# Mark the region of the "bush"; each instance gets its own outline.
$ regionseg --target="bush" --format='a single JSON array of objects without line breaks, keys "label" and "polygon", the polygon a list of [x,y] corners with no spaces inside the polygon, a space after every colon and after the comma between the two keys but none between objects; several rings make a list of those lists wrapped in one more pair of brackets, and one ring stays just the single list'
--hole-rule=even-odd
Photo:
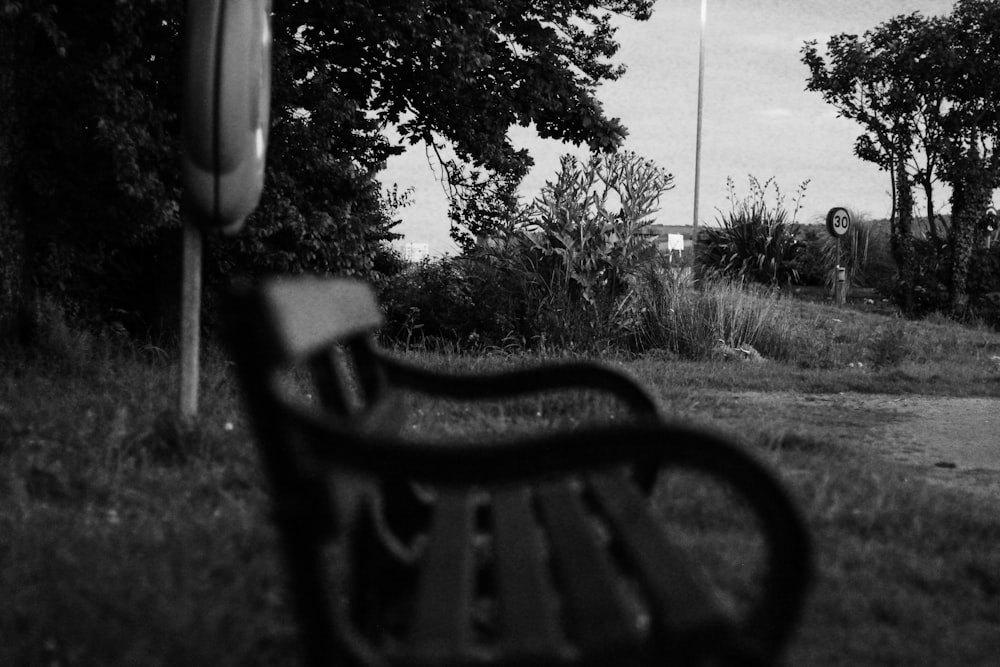
[{"label": "bush", "polygon": [[905,325],[901,320],[894,323],[879,327],[872,335],[868,343],[869,362],[876,369],[892,368],[898,366],[911,355],[912,347]]},{"label": "bush", "polygon": [[[809,181],[799,185],[791,214],[785,207],[783,194],[772,177],[763,183],[749,175],[750,194],[738,200],[732,178],[727,179],[728,198],[731,207],[729,212],[718,218],[719,226],[703,228],[699,237],[696,257],[701,272],[707,274],[715,273],[732,279],[745,280],[771,285],[789,284],[798,281],[796,263],[803,246],[794,220]],[[773,204],[767,200],[773,185],[774,195]]]},{"label": "bush", "polygon": [[798,276],[798,284],[809,286],[824,286],[832,290],[835,277],[832,269],[839,264],[846,268],[848,287],[875,288],[888,295],[894,287],[895,267],[889,248],[889,234],[888,225],[868,221],[864,216],[852,213],[852,227],[840,240],[838,253],[838,241],[820,224],[799,227],[799,236],[802,246],[794,262],[794,269]]},{"label": "bush", "polygon": [[970,308],[975,316],[980,318],[986,323],[1000,330],[1000,242],[988,248],[982,247],[976,248],[973,252],[967,284],[967,288],[970,295]]},{"label": "bush", "polygon": [[386,312],[386,323],[383,328],[383,336],[408,348],[425,346],[429,339],[459,341],[465,339],[475,331],[478,318],[477,305],[461,261],[447,257],[437,260],[426,259],[389,279],[382,289],[381,302]]},{"label": "bush", "polygon": [[832,266],[829,262],[827,249],[832,240],[825,227],[818,225],[806,225],[799,228],[800,239],[802,246],[794,261],[794,270],[798,277],[797,284],[813,287],[827,286],[830,277]]},{"label": "bush", "polygon": [[543,347],[550,344],[573,349],[598,350],[611,344],[620,331],[630,293],[635,289],[641,267],[657,254],[645,228],[652,223],[661,196],[672,187],[672,176],[650,161],[628,152],[593,156],[586,164],[571,156],[563,156],[556,179],[546,183],[538,197],[468,256],[476,265],[482,289],[495,292],[497,285],[505,287],[507,297],[491,294],[490,309],[502,305],[502,321],[511,328],[508,333],[528,345]]}]

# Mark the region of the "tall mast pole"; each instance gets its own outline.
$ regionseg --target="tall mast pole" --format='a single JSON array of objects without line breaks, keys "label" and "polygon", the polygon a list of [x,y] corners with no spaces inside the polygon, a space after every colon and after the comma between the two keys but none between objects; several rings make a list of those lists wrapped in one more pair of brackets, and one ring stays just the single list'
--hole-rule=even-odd
[{"label": "tall mast pole", "polygon": [[696,248],[698,236],[699,218],[699,205],[702,135],[703,98],[704,78],[705,34],[707,15],[707,0],[701,0],[701,25],[699,45],[698,85],[697,106],[696,148],[695,165],[692,235],[692,252]]}]

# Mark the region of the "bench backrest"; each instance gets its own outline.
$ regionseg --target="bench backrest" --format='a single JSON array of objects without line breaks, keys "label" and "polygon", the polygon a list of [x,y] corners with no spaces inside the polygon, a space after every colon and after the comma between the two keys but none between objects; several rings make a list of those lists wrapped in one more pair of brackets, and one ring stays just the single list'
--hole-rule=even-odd
[{"label": "bench backrest", "polygon": [[[311,375],[309,384],[301,390],[299,400],[315,403],[324,414],[343,417],[346,423],[361,423],[367,413],[377,409],[385,386],[376,365],[363,362],[373,347],[372,337],[384,319],[373,289],[364,282],[346,279],[299,277],[269,281],[257,288],[243,287],[233,291],[227,319],[227,336],[236,361],[244,396],[276,501],[294,506],[307,503],[317,512],[317,534],[328,532],[320,523],[342,528],[351,523],[360,498],[368,493],[368,483],[347,470],[335,476],[310,470],[309,448],[317,446],[297,428],[294,414],[288,410],[282,381],[285,369],[296,369],[293,379],[301,383],[303,369]],[[337,446],[336,442],[323,442],[322,446]],[[321,511],[322,505],[331,509],[333,513]],[[350,357],[362,357],[354,364]]]},{"label": "bench backrest", "polygon": [[259,361],[273,367],[309,357],[334,344],[374,332],[382,325],[384,318],[373,290],[368,284],[359,281],[300,277],[295,279],[280,279],[268,282],[255,291],[245,293],[241,298],[256,300],[247,311],[256,314],[257,322],[244,323],[256,330],[258,353],[264,355]]}]

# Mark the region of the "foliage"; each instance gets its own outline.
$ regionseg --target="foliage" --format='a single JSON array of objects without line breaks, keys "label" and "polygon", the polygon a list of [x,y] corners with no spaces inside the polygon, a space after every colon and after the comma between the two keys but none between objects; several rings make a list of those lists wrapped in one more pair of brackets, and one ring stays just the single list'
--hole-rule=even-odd
[{"label": "foliage", "polygon": [[485,329],[480,322],[482,313],[466,271],[466,261],[445,257],[434,261],[427,259],[408,267],[390,279],[381,290],[380,298],[387,320],[382,330],[383,337],[396,342],[406,349],[425,348],[437,341],[468,341],[471,336]]},{"label": "foliage", "polygon": [[[914,245],[918,260],[919,270],[916,275],[915,295],[912,315],[925,316],[938,312],[954,314],[950,309],[948,283],[952,268],[946,259],[951,253],[946,246],[947,241],[936,241],[932,239],[917,239]],[[993,326],[1000,322],[1000,246],[994,245],[988,248],[980,246],[973,249],[970,258],[970,268],[967,281],[970,298],[961,320],[982,321]]]},{"label": "foliage", "polygon": [[673,177],[658,166],[632,152],[594,155],[585,164],[570,155],[562,157],[556,180],[547,182],[534,202],[497,237],[487,243],[473,256],[512,276],[522,287],[528,311],[550,319],[537,335],[559,337],[571,332],[590,340],[605,339],[627,308],[627,293],[634,288],[640,268],[657,253],[645,229],[653,222],[660,198],[673,186]]},{"label": "foliage", "polygon": [[633,349],[640,351],[663,350],[687,359],[712,359],[720,349],[753,349],[769,358],[787,358],[790,351],[784,325],[777,312],[778,302],[770,288],[763,285],[716,278],[702,279],[697,289],[689,271],[676,271],[666,265],[650,265],[635,296],[638,315],[631,332]]},{"label": "foliage", "polygon": [[519,217],[521,205],[518,196],[518,189],[524,175],[523,170],[498,174],[475,169],[468,169],[463,165],[451,160],[444,163],[446,171],[445,181],[448,185],[450,236],[463,253],[472,253],[479,243],[498,235],[508,222]]},{"label": "foliage", "polygon": [[[84,321],[122,322],[139,335],[171,330],[176,320],[170,311],[177,299],[179,228],[178,144],[179,56],[182,4],[152,0],[141,3],[103,3],[95,7],[65,2],[51,2],[54,33],[34,39],[29,73],[44,84],[21,91],[23,107],[32,111],[17,130],[22,133],[17,196],[30,203],[15,220],[25,233],[24,261],[31,270],[27,283],[36,284]],[[209,239],[204,270],[208,302],[233,273],[332,271],[375,276],[390,234],[392,211],[373,176],[392,151],[377,132],[378,124],[304,75],[313,65],[297,50],[293,26],[277,17],[274,26],[274,107],[266,191],[245,235],[234,240]],[[6,15],[3,20],[29,30],[32,21],[22,15]]]},{"label": "foliage", "polygon": [[[775,180],[771,178],[762,183],[751,174],[749,178],[749,194],[741,198],[737,197],[732,177],[726,180],[730,210],[717,219],[719,225],[715,227],[704,227],[701,231],[695,258],[702,271],[770,285],[788,284],[798,281],[796,261],[803,245],[799,238],[795,217],[801,207],[808,181],[799,184],[791,213],[785,207],[785,198]],[[773,202],[769,200],[773,187]]]},{"label": "foliage", "polygon": [[[905,163],[909,177],[929,186],[937,180],[936,171],[940,161],[938,141],[941,128],[935,121],[945,95],[940,83],[928,79],[928,50],[939,47],[934,42],[934,31],[939,29],[939,22],[916,13],[894,17],[859,37],[852,34],[837,34],[827,41],[825,55],[820,54],[816,41],[807,41],[802,50],[803,60],[810,72],[806,89],[821,93],[825,101],[837,108],[839,115],[857,121],[864,131],[855,141],[855,154],[893,175],[896,164]],[[933,219],[933,209],[928,215]]]},{"label": "foliage", "polygon": [[830,235],[824,226],[813,224],[799,227],[799,234],[802,246],[795,260],[795,270],[798,276],[798,284],[813,287],[826,285],[831,278],[832,264],[828,263],[828,250],[831,243]]},{"label": "foliage", "polygon": [[633,315],[634,292],[644,265],[657,254],[645,230],[652,222],[661,196],[672,187],[672,175],[632,152],[594,155],[585,163],[566,155],[555,180],[547,182],[533,204],[522,208],[460,258],[421,263],[392,281],[385,292],[390,301],[391,336],[400,341],[419,331],[421,338],[447,337],[465,347],[565,347],[599,349],[608,345]]},{"label": "foliage", "polygon": [[1000,82],[1000,41],[996,36],[1000,21],[1000,5],[986,0],[959,0],[947,17],[927,18],[918,13],[895,17],[866,32],[863,37],[847,34],[836,35],[827,42],[825,56],[820,54],[815,41],[805,43],[802,59],[810,69],[807,89],[817,91],[845,117],[858,121],[864,129],[855,146],[855,154],[889,172],[893,180],[895,207],[893,245],[905,310],[913,310],[919,270],[912,232],[913,204],[910,188],[914,182],[924,187],[929,228],[933,240],[942,241],[933,205],[934,183],[939,179],[952,186],[952,215],[946,243],[936,246],[948,252],[948,309],[960,316],[967,305],[967,278],[972,250],[983,240],[982,221],[991,191],[1000,183]]},{"label": "foliage", "polygon": [[803,246],[796,258],[795,265],[798,276],[798,284],[806,286],[823,286],[833,290],[835,277],[834,267],[838,264],[846,269],[846,281],[849,288],[875,288],[886,294],[892,293],[896,268],[889,251],[889,225],[884,221],[875,222],[867,219],[865,215],[851,212],[852,225],[847,233],[838,239],[831,236],[823,224],[803,225],[799,227],[799,237]]},{"label": "foliage", "polygon": [[598,84],[619,78],[625,70],[611,61],[620,47],[615,39],[615,15],[644,21],[651,14],[651,0],[586,0],[581,2],[474,0],[433,0],[421,3],[355,0],[342,3],[286,2],[293,24],[305,27],[297,34],[309,52],[326,62],[326,84],[357,106],[396,128],[408,144],[424,143],[440,156],[447,147],[455,158],[441,158],[451,200],[453,232],[460,247],[467,250],[478,235],[487,234],[516,207],[511,195],[531,165],[531,156],[513,146],[507,132],[512,125],[533,126],[541,136],[605,151],[617,149],[627,133],[619,119],[607,117],[595,93]]},{"label": "foliage", "polygon": [[642,20],[649,17],[652,3],[644,0],[604,0],[567,3],[556,0],[501,2],[497,0],[433,0],[421,4],[358,0],[342,3],[279,2],[274,9],[299,27],[302,44],[328,63],[329,84],[363,108],[372,110],[397,127],[407,141],[432,143],[440,136],[453,147],[460,158],[503,173],[512,163],[521,165],[528,156],[512,148],[506,132],[511,125],[534,123],[542,137],[587,144],[598,150],[616,147],[625,133],[619,121],[606,118],[594,95],[596,84],[619,77],[623,70],[609,62],[618,50],[612,18],[614,13]]},{"label": "foliage", "polygon": [[[386,158],[403,149],[386,140],[391,125],[408,143],[450,144],[461,160],[486,173],[512,178],[531,164],[527,154],[512,148],[505,134],[512,124],[535,124],[541,135],[607,149],[616,146],[626,134],[619,120],[607,118],[593,94],[597,85],[622,73],[611,61],[617,50],[612,15],[648,18],[651,3],[644,0],[602,0],[584,3],[471,1],[418,3],[358,0],[339,3],[275,0],[273,20],[272,118],[265,193],[243,236],[209,240],[206,256],[206,288],[208,301],[232,273],[332,272],[380,278],[395,262],[386,252],[397,210],[377,180]],[[174,319],[168,314],[178,291],[174,281],[177,238],[179,53],[184,3],[153,0],[83,4],[66,0],[2,0],[0,10],[0,58],[12,64],[0,77],[0,95],[8,103],[0,129],[0,239],[5,267],[0,314],[5,320],[36,285],[85,320],[123,321],[140,333]]]},{"label": "foliage", "polygon": [[601,293],[613,298],[622,294],[634,277],[636,268],[654,252],[645,229],[653,223],[659,200],[665,192],[673,187],[673,177],[650,161],[628,152],[593,157],[584,165],[571,156],[563,156],[556,181],[547,182],[529,210],[520,231],[528,241],[551,277],[547,282],[557,281],[562,291],[593,306]]},{"label": "foliage", "polygon": [[878,328],[871,336],[869,347],[869,361],[875,370],[899,366],[910,354],[912,342],[908,337],[906,327],[900,322],[894,322]]}]

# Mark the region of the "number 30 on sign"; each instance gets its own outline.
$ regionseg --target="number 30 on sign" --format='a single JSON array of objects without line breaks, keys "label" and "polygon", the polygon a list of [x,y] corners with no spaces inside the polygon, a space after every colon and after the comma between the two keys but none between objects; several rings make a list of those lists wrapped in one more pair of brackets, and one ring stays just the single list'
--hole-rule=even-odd
[{"label": "number 30 on sign", "polygon": [[839,207],[829,210],[826,220],[826,226],[830,234],[835,237],[843,236],[849,229],[851,224],[850,213],[844,208]]}]

